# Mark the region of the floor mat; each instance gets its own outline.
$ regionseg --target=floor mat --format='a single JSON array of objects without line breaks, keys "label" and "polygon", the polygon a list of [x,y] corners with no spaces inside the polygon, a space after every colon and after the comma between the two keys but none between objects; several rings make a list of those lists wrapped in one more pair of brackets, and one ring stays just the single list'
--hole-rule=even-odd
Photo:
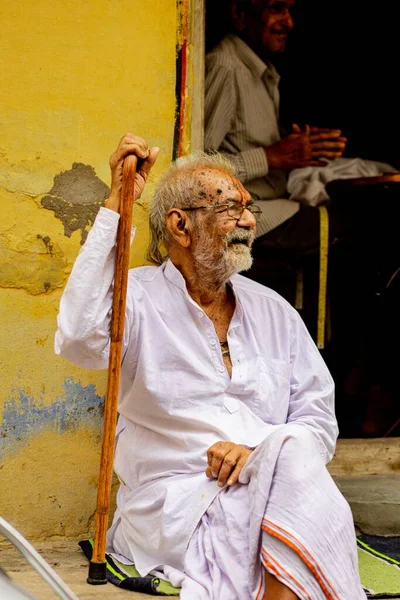
[{"label": "floor mat", "polygon": [[400,536],[392,537],[384,537],[363,535],[357,538],[359,565],[360,577],[363,586],[366,590],[369,598],[379,599],[400,597]]},{"label": "floor mat", "polygon": [[[141,577],[134,565],[126,565],[116,560],[106,553],[107,571],[107,580],[120,588],[151,595],[164,596],[179,596],[180,589],[174,587],[168,582],[157,577],[150,575],[145,577]],[[79,545],[88,559],[91,561],[93,545],[93,539],[79,541]]]},{"label": "floor mat", "polygon": [[[367,593],[368,598],[375,599],[386,599],[400,597],[400,537],[384,537],[363,535],[357,538],[359,565],[360,575],[362,584]],[[152,595],[165,596],[178,596],[180,590],[164,580],[154,576],[141,577],[135,567],[123,564],[106,554],[107,568],[107,580],[121,588]],[[89,561],[92,555],[93,540],[83,540],[78,543]]]}]

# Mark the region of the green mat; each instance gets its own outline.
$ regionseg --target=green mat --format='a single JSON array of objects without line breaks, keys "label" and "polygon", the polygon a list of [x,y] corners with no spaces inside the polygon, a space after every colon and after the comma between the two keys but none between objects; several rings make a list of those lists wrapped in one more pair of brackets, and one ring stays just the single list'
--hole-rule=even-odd
[{"label": "green mat", "polygon": [[[360,536],[357,540],[360,576],[362,584],[369,598],[374,599],[400,598],[400,537]],[[180,589],[174,587],[166,581],[154,576],[141,577],[135,567],[121,563],[109,555],[106,555],[107,565],[107,579],[116,586],[133,591],[162,596],[179,596]],[[91,560],[93,540],[84,540],[78,543],[88,559]]]},{"label": "green mat", "polygon": [[395,598],[400,597],[400,537],[360,536],[357,540],[360,578],[363,586],[366,591],[369,598]]},{"label": "green mat", "polygon": [[[155,576],[149,575],[145,577],[141,577],[134,565],[126,565],[118,561],[106,553],[107,571],[107,580],[118,587],[132,591],[146,593],[151,595],[164,596],[179,596],[180,589],[174,587],[168,582]],[[91,561],[93,544],[93,539],[79,541],[79,545],[88,559]]]}]

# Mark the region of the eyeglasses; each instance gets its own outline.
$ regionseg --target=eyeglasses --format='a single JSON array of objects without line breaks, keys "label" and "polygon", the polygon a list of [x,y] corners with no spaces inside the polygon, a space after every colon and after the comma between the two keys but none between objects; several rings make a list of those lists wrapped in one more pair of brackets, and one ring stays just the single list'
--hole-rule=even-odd
[{"label": "eyeglasses", "polygon": [[199,209],[208,210],[214,210],[220,208],[224,209],[219,211],[221,213],[226,211],[229,216],[239,221],[242,217],[244,210],[249,210],[253,215],[257,223],[262,212],[261,208],[254,204],[250,204],[244,207],[240,202],[234,201],[230,201],[232,202],[222,204],[218,204],[205,206],[200,206],[185,208],[181,208],[180,210],[188,212],[188,211],[201,210]]}]

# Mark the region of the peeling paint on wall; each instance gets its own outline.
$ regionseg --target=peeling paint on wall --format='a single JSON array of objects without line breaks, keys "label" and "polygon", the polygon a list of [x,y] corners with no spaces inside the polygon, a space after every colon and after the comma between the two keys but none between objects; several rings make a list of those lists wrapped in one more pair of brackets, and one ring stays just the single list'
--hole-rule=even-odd
[{"label": "peeling paint on wall", "polygon": [[46,405],[38,400],[31,397],[23,390],[14,393],[14,397],[4,404],[2,423],[0,429],[0,457],[6,452],[14,449],[16,444],[26,441],[29,436],[38,434],[47,429],[51,429],[60,434],[84,428],[91,427],[100,432],[101,430],[104,398],[97,395],[94,384],[83,386],[72,379],[66,379],[63,386],[65,392],[62,397],[58,398],[50,405]]},{"label": "peeling paint on wall", "polygon": [[61,220],[64,226],[64,232],[67,237],[71,237],[72,233],[77,230],[81,230],[81,245],[87,237],[88,229],[93,223],[100,207],[108,197],[110,191],[108,186],[98,178],[93,167],[79,163],[73,163],[72,169],[61,173],[55,176],[53,187],[41,201],[42,207],[54,211],[56,217]]}]

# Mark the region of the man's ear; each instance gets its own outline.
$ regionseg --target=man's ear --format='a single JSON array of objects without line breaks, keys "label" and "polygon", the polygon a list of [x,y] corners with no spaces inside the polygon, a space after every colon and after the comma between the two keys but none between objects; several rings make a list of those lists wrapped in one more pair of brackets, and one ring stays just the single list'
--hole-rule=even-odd
[{"label": "man's ear", "polygon": [[191,243],[191,229],[192,229],[190,221],[184,211],[178,209],[172,208],[168,213],[166,217],[166,226],[169,232],[178,244],[185,248],[189,247]]},{"label": "man's ear", "polygon": [[239,32],[243,32],[245,25],[245,17],[243,9],[234,1],[230,3],[231,19],[234,29]]}]

